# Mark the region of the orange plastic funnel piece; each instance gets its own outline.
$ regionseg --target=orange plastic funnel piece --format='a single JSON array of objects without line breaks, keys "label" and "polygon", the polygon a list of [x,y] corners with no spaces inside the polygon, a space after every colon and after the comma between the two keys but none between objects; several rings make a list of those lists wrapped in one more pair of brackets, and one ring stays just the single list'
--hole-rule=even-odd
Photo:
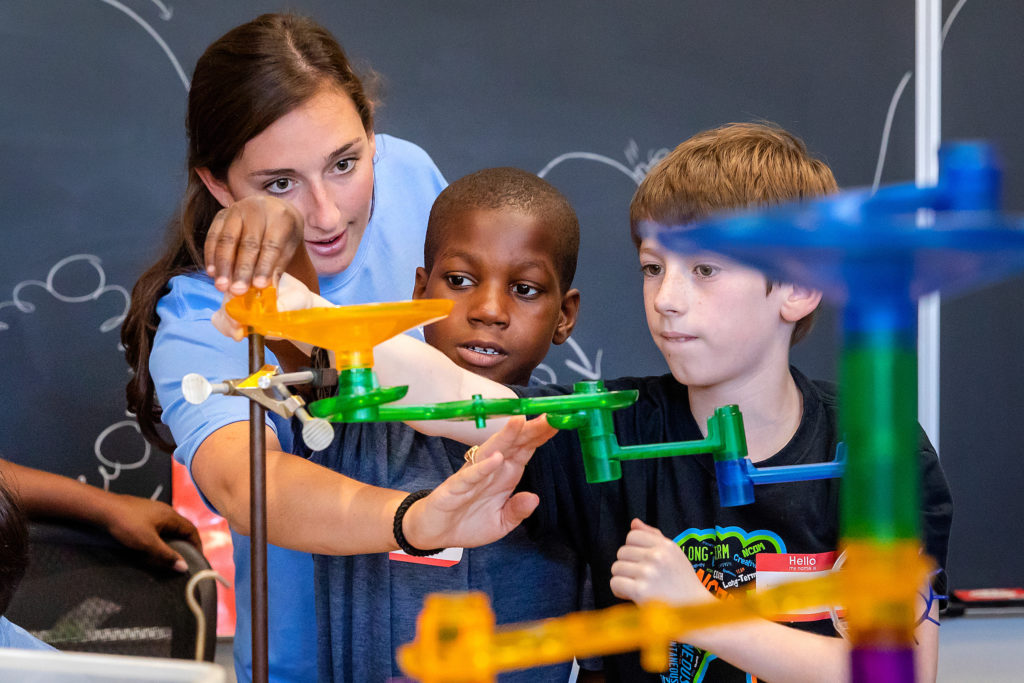
[{"label": "orange plastic funnel piece", "polygon": [[372,347],[413,327],[430,323],[446,317],[453,307],[453,302],[446,299],[430,299],[278,312],[276,304],[276,288],[267,288],[262,290],[252,289],[243,296],[231,299],[225,306],[227,313],[238,322],[266,336],[280,337],[312,344],[335,352],[337,369],[341,370],[360,367],[373,367]]}]

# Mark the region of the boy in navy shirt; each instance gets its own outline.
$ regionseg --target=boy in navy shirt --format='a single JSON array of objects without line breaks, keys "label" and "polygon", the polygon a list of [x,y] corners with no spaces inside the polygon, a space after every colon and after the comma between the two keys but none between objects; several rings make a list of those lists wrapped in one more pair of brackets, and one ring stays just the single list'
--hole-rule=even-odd
[{"label": "boy in navy shirt", "polygon": [[[473,173],[452,183],[439,196],[431,209],[424,249],[424,267],[417,268],[414,298],[448,298],[455,303],[449,316],[424,328],[425,339],[461,368],[503,384],[530,384],[530,375],[554,344],[564,343],[574,327],[581,295],[572,287],[579,242],[578,219],[568,202],[555,188],[533,174],[513,168],[493,168]],[[490,596],[498,621],[513,622],[557,616],[581,608],[583,567],[577,554],[563,541],[535,542],[520,527],[498,542],[479,548],[449,548],[433,556],[416,557],[400,552],[353,556],[314,556],[321,679],[339,681],[383,681],[400,673],[392,659],[398,646],[414,639],[416,617],[428,592],[482,590]],[[465,444],[423,435],[400,423],[338,424],[333,444],[322,451],[307,454],[312,461],[363,482],[401,490],[434,488],[466,462]],[[502,675],[501,681],[568,681],[571,667],[565,664]]]}]

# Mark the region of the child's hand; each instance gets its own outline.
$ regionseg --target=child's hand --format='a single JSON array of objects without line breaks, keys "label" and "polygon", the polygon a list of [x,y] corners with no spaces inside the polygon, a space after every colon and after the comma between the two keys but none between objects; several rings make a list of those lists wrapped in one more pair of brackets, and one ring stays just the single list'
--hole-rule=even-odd
[{"label": "child's hand", "polygon": [[619,549],[616,562],[611,567],[612,577],[610,584],[613,594],[620,598],[640,603],[656,600],[673,605],[712,601],[713,597],[699,581],[692,566],[682,549],[673,541],[667,538],[656,528],[648,525],[638,519],[634,519],[624,545]]},{"label": "child's hand", "polygon": [[304,222],[301,214],[290,203],[274,197],[260,195],[245,198],[218,212],[211,225],[204,246],[204,257],[207,274],[212,277],[218,290],[236,295],[243,295],[251,285],[260,288],[268,286],[277,280],[291,262],[297,249],[304,248],[303,239]]},{"label": "child's hand", "polygon": [[425,549],[444,547],[474,547],[487,544],[502,538],[533,512],[539,502],[536,494],[525,492],[513,493],[534,450],[557,432],[542,416],[529,421],[521,417],[510,418],[505,426],[479,446],[474,464],[464,466],[426,497],[411,506],[404,520],[404,535],[414,547]]},{"label": "child's hand", "polygon": [[[317,294],[311,292],[305,284],[287,273],[283,273],[277,285],[277,307],[279,311],[287,311],[302,310],[318,307],[333,307],[332,303]],[[216,329],[226,336],[238,341],[244,338],[246,334],[244,327],[225,312],[224,304],[234,296],[226,292],[221,308],[214,313],[211,320]]]}]

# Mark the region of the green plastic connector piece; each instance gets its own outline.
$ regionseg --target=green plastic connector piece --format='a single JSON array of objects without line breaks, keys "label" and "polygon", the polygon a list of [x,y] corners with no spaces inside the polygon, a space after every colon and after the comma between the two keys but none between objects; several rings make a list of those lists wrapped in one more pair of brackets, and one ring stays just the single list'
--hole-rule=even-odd
[{"label": "green plastic connector piece", "polygon": [[595,409],[615,410],[630,405],[636,401],[639,392],[633,391],[606,392],[602,384],[599,392],[578,393],[562,396],[487,399],[475,394],[472,399],[425,405],[384,405],[391,391],[397,400],[406,394],[408,387],[379,388],[363,374],[366,369],[352,369],[339,372],[339,396],[310,403],[309,410],[312,415],[336,422],[412,421],[435,420],[474,420],[478,428],[486,426],[487,417],[548,414],[549,422],[557,427],[558,416],[574,414],[582,410]]},{"label": "green plastic connector piece", "polygon": [[[614,430],[612,414],[614,407],[598,404],[593,407],[585,408],[566,414],[548,414],[548,421],[552,426],[577,429],[580,442],[585,474],[588,482],[595,483],[618,480],[621,476],[621,467],[618,456],[620,450]],[[611,395],[605,388],[602,381],[577,382],[574,386],[574,395],[598,397]]]},{"label": "green plastic connector piece", "polygon": [[714,439],[720,440],[721,446],[711,451],[716,461],[720,462],[740,460],[747,457],[748,453],[742,416],[737,405],[729,405],[716,409],[712,417],[708,421],[708,440]]},{"label": "green plastic connector piece", "polygon": [[548,423],[559,429],[577,429],[580,440],[586,478],[591,484],[621,479],[621,461],[703,453],[713,454],[716,462],[739,461],[747,456],[742,417],[737,406],[719,407],[708,421],[708,438],[694,441],[620,447],[614,430],[613,411],[632,405],[638,398],[637,390],[609,392],[600,380],[575,383],[573,395],[486,399],[477,393],[472,399],[425,405],[387,405],[405,396],[408,386],[380,388],[371,368],[350,368],[339,373],[338,396],[310,403],[309,414],[335,422],[365,422],[445,420],[473,420],[478,428],[485,428],[488,417],[547,414]]},{"label": "green plastic connector piece", "polygon": [[332,397],[311,403],[307,408],[314,417],[326,418],[336,422],[368,422],[379,421],[380,406],[400,399],[405,396],[408,390],[408,386],[401,386],[381,388],[371,368],[349,368],[338,373],[338,396]]},{"label": "green plastic connector piece", "polygon": [[[621,476],[621,461],[711,453],[717,462],[736,461],[746,458],[747,452],[742,417],[737,405],[730,405],[718,408],[708,421],[708,436],[701,440],[620,447],[614,432],[611,412],[606,410],[588,410],[560,418],[565,425],[578,429],[587,480],[590,484],[618,480]],[[577,384],[577,392],[582,388]]]},{"label": "green plastic connector piece", "polygon": [[700,440],[621,447],[618,458],[624,460],[645,459],[655,457],[663,457],[681,455],[692,455],[704,453],[712,454],[716,460],[736,460],[747,456],[747,451],[741,413],[737,405],[729,405],[716,409],[714,414],[708,419],[708,437]]}]

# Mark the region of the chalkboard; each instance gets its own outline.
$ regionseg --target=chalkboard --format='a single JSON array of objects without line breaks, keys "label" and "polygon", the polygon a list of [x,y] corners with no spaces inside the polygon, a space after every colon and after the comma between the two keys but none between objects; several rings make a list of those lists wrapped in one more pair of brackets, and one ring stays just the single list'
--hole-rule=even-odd
[{"label": "chalkboard", "polygon": [[[565,382],[596,376],[661,373],[664,366],[645,329],[635,253],[628,236],[628,202],[641,176],[665,151],[701,129],[736,120],[772,120],[797,133],[832,166],[842,186],[870,185],[875,175],[886,117],[901,78],[914,67],[914,2],[873,0],[856,3],[654,0],[632,3],[556,2],[409,2],[294,1],[286,7],[314,16],[332,30],[358,64],[378,74],[377,130],[412,140],[427,149],[449,180],[486,166],[511,165],[541,173],[569,197],[582,219],[583,239],[577,285],[584,294],[580,323],[571,341],[551,353],[538,377]],[[183,0],[0,1],[0,151],[3,248],[0,252],[0,342],[5,378],[0,444],[2,456],[120,491],[167,499],[169,457],[146,447],[126,409],[122,389],[128,374],[117,342],[131,284],[156,254],[184,185],[184,105],[191,68],[207,44],[233,26],[286,3]],[[1022,403],[1021,324],[1024,278],[943,306],[943,458],[958,502],[951,571],[961,586],[1021,582],[1019,563],[1005,558],[1024,542],[1018,493],[1023,487],[1011,419]],[[1024,143],[1014,124],[1024,106],[1016,75],[1024,68],[1022,11],[1017,1],[965,3],[947,36],[943,90],[945,137],[985,137],[1001,143],[1008,173],[1008,205],[1024,210]],[[913,84],[909,85],[894,110],[882,182],[913,179]],[[813,377],[835,376],[835,314],[827,309],[811,339],[796,348],[795,361]],[[999,536],[987,527],[999,514]]]}]

